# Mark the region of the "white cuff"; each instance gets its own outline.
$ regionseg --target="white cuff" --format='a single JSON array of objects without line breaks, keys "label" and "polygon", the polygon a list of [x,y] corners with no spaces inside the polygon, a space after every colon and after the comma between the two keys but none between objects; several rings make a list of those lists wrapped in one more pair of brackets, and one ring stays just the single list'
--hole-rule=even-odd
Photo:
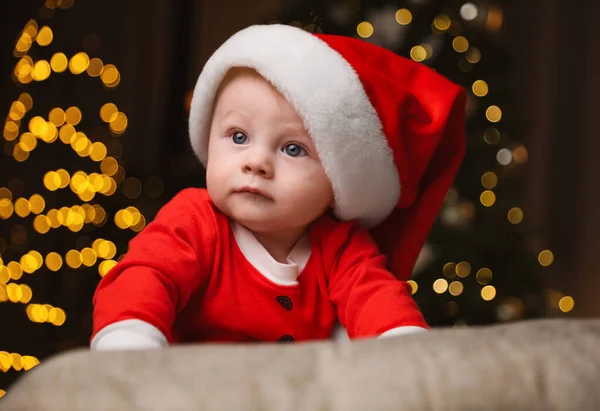
[{"label": "white cuff", "polygon": [[110,350],[157,349],[167,347],[168,341],[162,332],[154,326],[144,321],[135,319],[130,319],[116,322],[101,329],[94,337],[91,342],[91,349],[101,351]]},{"label": "white cuff", "polygon": [[428,329],[422,327],[414,326],[402,326],[390,329],[381,334],[378,338],[385,338],[390,337],[415,333],[425,331]]}]

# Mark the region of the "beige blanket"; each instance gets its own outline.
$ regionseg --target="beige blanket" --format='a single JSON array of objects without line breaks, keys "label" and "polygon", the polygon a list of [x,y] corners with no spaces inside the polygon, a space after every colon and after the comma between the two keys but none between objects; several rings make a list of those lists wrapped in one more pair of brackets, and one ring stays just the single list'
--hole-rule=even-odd
[{"label": "beige blanket", "polygon": [[287,345],[207,345],[179,346],[159,351],[101,352],[76,351],[58,356],[27,372],[0,401],[0,411],[182,410],[223,411],[253,410],[362,411],[367,410],[506,411],[561,410],[600,411],[600,320],[542,320],[476,328],[444,329],[381,340],[367,340],[351,343],[322,342]]}]

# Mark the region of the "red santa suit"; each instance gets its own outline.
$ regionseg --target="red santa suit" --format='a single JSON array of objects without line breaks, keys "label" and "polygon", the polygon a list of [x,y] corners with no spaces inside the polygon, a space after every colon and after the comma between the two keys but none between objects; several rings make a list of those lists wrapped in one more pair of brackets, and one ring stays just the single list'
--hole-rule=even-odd
[{"label": "red santa suit", "polygon": [[274,260],[247,229],[233,222],[213,205],[205,189],[188,189],[181,192],[160,211],[155,220],[131,241],[129,250],[124,259],[102,279],[94,297],[94,332],[91,345],[113,345],[123,349],[121,340],[136,333],[158,342],[239,342],[274,341],[287,342],[330,338],[337,319],[345,326],[351,339],[427,328],[426,324],[410,294],[410,286],[397,280],[385,267],[386,259],[379,251],[369,233],[356,222],[340,222],[327,214],[313,223],[309,232],[299,239],[289,256],[289,264],[281,264]]}]

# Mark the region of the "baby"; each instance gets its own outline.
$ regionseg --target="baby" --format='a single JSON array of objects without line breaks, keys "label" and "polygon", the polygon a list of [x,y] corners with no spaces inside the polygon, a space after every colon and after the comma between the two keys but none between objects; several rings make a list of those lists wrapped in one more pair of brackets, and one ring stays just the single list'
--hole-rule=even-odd
[{"label": "baby", "polygon": [[93,350],[156,348],[179,342],[291,342],[331,338],[337,320],[352,338],[380,337],[420,331],[428,328],[405,283],[464,154],[464,91],[430,69],[368,43],[345,37],[310,34],[294,27],[271,25],[250,27],[234,35],[211,56],[198,80],[190,110],[190,139],[195,152],[206,168],[206,189],[186,189],[174,197],[130,244],[127,255],[102,279],[94,297],[94,329],[91,341]]}]

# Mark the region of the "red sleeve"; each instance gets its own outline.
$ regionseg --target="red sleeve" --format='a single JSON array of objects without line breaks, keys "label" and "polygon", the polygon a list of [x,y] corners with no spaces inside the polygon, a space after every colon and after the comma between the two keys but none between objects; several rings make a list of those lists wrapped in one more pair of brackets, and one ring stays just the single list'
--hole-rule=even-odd
[{"label": "red sleeve", "polygon": [[186,304],[190,296],[208,277],[216,243],[217,225],[212,207],[205,190],[199,189],[187,189],[178,194],[160,210],[155,219],[129,243],[129,248],[124,258],[100,281],[93,299],[93,337],[101,328],[118,321],[129,319],[139,319],[157,327],[170,341],[171,329],[176,315]]},{"label": "red sleeve", "polygon": [[386,257],[380,253],[370,234],[356,222],[342,224],[332,232],[327,242],[337,248],[329,277],[329,289],[330,297],[337,309],[339,321],[347,330],[350,338],[370,337],[377,336],[390,329],[403,326],[414,326],[429,328],[411,295],[409,284],[395,278],[391,272],[386,269]]}]

